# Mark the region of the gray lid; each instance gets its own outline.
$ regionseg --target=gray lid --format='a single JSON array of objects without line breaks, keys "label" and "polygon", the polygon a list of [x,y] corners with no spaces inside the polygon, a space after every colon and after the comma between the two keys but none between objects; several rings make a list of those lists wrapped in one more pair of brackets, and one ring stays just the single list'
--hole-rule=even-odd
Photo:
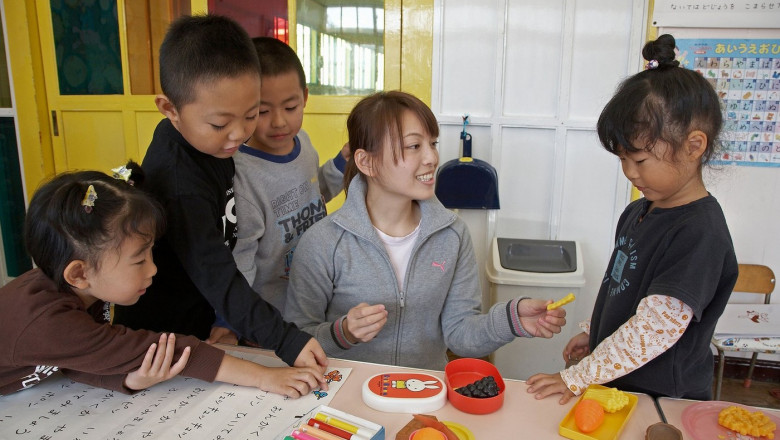
[{"label": "gray lid", "polygon": [[576,251],[576,243],[572,241],[538,240],[501,238],[497,238],[498,248],[501,266],[507,269],[527,272],[554,273],[573,272],[577,270]]}]

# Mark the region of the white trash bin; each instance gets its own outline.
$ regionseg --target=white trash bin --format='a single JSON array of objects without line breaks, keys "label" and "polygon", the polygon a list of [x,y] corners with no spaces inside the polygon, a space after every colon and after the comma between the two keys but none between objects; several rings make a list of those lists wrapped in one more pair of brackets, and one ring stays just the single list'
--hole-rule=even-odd
[{"label": "white trash bin", "polygon": [[[490,250],[487,263],[487,275],[492,303],[509,301],[517,297],[526,297],[557,300],[562,298],[570,292],[578,296],[579,290],[585,283],[584,271],[580,245],[574,241],[532,240],[504,238],[494,238]],[[553,373],[562,370],[565,364],[562,358],[562,352],[569,340],[575,333],[571,333],[572,327],[579,332],[577,325],[569,320],[560,334],[556,334],[552,339],[540,338],[518,338],[496,351],[491,358],[503,377],[524,380],[534,374],[542,372]]]}]

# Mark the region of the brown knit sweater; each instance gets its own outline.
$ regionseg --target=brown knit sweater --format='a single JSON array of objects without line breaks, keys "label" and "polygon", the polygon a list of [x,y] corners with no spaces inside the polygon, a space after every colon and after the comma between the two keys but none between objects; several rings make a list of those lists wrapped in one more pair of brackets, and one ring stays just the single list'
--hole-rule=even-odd
[{"label": "brown knit sweater", "polygon": [[[143,330],[131,330],[125,327],[108,323],[103,311],[105,303],[98,301],[87,310],[82,302],[75,294],[58,291],[56,284],[39,269],[33,269],[0,288],[0,395],[5,395],[34,385],[58,370],[75,381],[126,393],[132,393],[123,384],[126,375],[139,368],[150,345],[159,341],[160,333]],[[178,359],[185,347],[190,346],[192,351],[188,363],[181,375],[213,382],[225,353],[191,336],[177,335],[174,359]]]}]

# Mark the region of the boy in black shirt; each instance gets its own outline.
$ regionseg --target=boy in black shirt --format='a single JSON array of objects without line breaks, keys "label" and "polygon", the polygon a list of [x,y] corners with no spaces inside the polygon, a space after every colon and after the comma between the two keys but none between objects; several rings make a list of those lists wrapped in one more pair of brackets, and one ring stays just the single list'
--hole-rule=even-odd
[{"label": "boy in black shirt", "polygon": [[165,208],[168,228],[155,244],[153,257],[159,268],[152,285],[137,304],[130,306],[116,306],[114,322],[133,328],[190,334],[204,340],[208,338],[216,312],[247,339],[273,350],[287,365],[319,367],[323,372],[328,360],[316,339],[283,320],[279,312],[256,294],[237,268],[231,253],[236,240],[233,182],[235,168],[232,156],[255,129],[260,101],[260,67],[256,52],[247,33],[235,21],[219,16],[185,16],[175,21],[169,29],[160,49],[160,80],[163,93],[154,99],[158,109],[166,117],[158,125],[142,164],[146,177],[143,188],[151,192]]}]

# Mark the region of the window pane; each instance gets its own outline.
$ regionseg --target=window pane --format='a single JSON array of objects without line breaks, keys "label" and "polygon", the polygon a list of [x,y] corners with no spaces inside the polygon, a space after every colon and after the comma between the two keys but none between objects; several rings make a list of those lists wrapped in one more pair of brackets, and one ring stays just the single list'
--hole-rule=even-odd
[{"label": "window pane", "polygon": [[267,36],[276,38],[289,44],[288,25],[288,9],[287,0],[209,0],[208,9],[210,13],[222,15],[232,18],[241,25],[251,37]]},{"label": "window pane", "polygon": [[297,45],[296,50],[301,60],[306,74],[310,94],[319,95],[365,95],[384,89],[384,3],[380,0],[317,0],[297,0]]},{"label": "window pane", "polygon": [[0,206],[0,229],[2,233],[2,242],[8,276],[17,277],[33,267],[31,261],[27,254],[22,239],[25,208],[14,121],[12,117],[1,117],[0,122],[0,198],[3,202]]},{"label": "window pane", "polygon": [[88,95],[123,94],[122,72],[117,12],[117,3],[113,1],[51,1],[52,23],[59,81],[60,95]]}]

